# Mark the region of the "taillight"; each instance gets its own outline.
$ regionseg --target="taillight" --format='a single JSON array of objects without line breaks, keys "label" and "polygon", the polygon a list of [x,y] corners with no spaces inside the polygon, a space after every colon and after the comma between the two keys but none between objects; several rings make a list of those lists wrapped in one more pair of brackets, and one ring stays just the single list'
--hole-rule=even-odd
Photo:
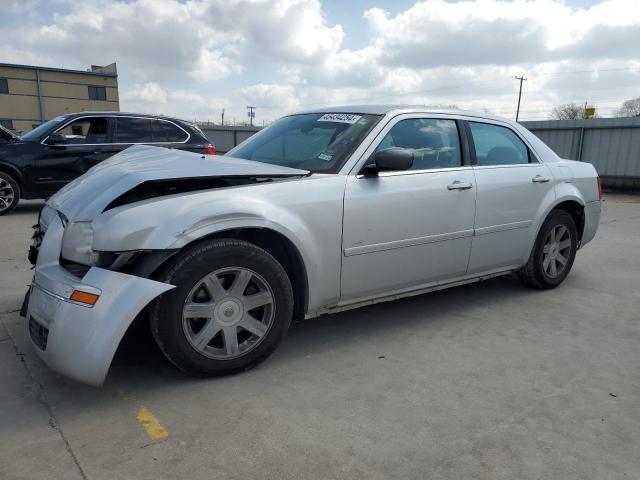
[{"label": "taillight", "polygon": [[211,144],[206,144],[205,147],[205,154],[211,155],[215,155],[216,153],[216,148]]},{"label": "taillight", "polygon": [[598,191],[598,199],[601,200],[602,200],[603,196],[602,191],[602,180],[600,176],[597,177]]}]

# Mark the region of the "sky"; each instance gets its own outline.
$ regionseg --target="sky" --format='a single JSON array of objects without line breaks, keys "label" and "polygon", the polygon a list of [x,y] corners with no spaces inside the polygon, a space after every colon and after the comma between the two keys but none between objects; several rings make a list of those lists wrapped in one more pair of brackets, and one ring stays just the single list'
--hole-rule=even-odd
[{"label": "sky", "polygon": [[246,121],[246,105],[256,106],[256,123],[269,122],[286,113],[328,105],[375,103],[449,105],[515,118],[519,82],[513,77],[525,74],[520,120],[546,119],[555,105],[570,102],[594,104],[600,116],[611,116],[624,100],[640,96],[640,0],[569,1],[547,0],[522,1],[470,0],[452,2],[427,0],[0,0],[0,62],[80,69],[117,62],[121,110],[170,114],[191,120],[219,122],[223,107],[227,121]]}]

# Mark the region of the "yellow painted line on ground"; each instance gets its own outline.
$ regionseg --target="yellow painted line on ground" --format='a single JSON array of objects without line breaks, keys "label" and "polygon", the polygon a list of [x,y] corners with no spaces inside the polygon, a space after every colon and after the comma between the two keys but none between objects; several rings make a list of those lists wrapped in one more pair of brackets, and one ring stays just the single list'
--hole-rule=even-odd
[{"label": "yellow painted line on ground", "polygon": [[142,425],[145,429],[148,435],[152,440],[156,440],[161,439],[168,437],[169,433],[161,424],[151,411],[145,407],[141,406],[137,415],[137,419]]}]

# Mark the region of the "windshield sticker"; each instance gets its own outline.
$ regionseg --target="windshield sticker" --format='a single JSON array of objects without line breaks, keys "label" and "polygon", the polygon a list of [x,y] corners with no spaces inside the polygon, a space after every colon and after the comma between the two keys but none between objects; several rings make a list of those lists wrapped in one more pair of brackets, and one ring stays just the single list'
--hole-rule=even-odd
[{"label": "windshield sticker", "polygon": [[317,158],[324,161],[328,161],[327,162],[332,160],[333,156],[328,154],[322,153],[320,154],[319,154]]},{"label": "windshield sticker", "polygon": [[328,113],[330,114],[325,114],[316,121],[323,122],[334,122],[341,123],[354,124],[363,117],[360,115],[341,113]]}]

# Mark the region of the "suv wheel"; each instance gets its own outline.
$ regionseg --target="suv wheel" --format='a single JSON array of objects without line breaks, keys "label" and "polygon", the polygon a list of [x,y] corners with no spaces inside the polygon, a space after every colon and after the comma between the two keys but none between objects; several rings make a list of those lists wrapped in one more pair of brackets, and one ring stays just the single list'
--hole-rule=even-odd
[{"label": "suv wheel", "polygon": [[3,172],[0,172],[0,215],[6,214],[13,210],[18,204],[20,197],[20,189],[18,183],[9,175]]},{"label": "suv wheel", "polygon": [[574,261],[577,249],[577,228],[571,215],[564,210],[554,210],[549,215],[540,230],[528,262],[518,273],[520,280],[526,285],[540,289],[556,288],[568,275]]},{"label": "suv wheel", "polygon": [[178,255],[160,275],[160,281],[172,284],[177,287],[165,293],[152,304],[150,311],[151,328],[157,343],[167,358],[179,368],[189,374],[201,376],[230,374],[246,370],[258,364],[271,354],[286,334],[293,314],[293,294],[289,278],[280,263],[263,249],[245,241],[216,239],[202,242]]}]

